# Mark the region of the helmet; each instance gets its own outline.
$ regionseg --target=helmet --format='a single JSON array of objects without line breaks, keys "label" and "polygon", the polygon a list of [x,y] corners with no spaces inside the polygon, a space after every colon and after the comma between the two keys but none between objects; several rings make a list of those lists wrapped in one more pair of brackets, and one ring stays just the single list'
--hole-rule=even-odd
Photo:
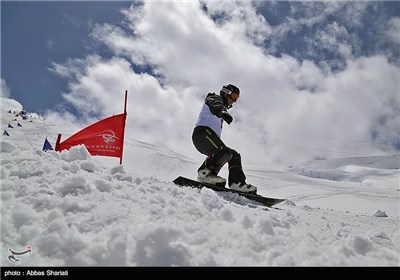
[{"label": "helmet", "polygon": [[226,103],[229,96],[234,102],[239,98],[240,92],[239,88],[232,84],[224,84],[220,92],[220,95],[224,100]]}]

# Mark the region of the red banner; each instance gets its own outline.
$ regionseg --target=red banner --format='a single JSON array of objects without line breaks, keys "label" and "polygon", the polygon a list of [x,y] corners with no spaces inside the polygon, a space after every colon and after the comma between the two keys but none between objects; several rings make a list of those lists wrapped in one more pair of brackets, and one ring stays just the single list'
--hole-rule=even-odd
[{"label": "red banner", "polygon": [[102,120],[87,127],[73,135],[61,143],[60,142],[60,133],[55,148],[56,151],[68,150],[73,146],[84,144],[91,155],[96,155],[114,157],[118,157],[122,160],[124,133],[126,113],[116,115]]}]

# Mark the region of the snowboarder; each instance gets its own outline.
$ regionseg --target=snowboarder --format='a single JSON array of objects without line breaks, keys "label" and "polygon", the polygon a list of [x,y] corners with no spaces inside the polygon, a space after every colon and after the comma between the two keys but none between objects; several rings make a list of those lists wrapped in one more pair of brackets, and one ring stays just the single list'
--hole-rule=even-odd
[{"label": "snowboarder", "polygon": [[239,88],[232,84],[227,84],[222,87],[219,95],[213,92],[208,93],[196,123],[192,136],[192,140],[194,145],[199,152],[206,155],[207,157],[203,164],[199,167],[197,180],[201,182],[217,185],[225,185],[227,180],[217,175],[225,163],[228,163],[229,172],[228,179],[229,188],[239,191],[246,192],[256,193],[257,189],[255,186],[246,183],[246,177],[242,169],[241,158],[240,154],[236,151],[226,146],[220,138],[221,136],[223,121],[229,124],[233,121],[233,117],[227,112],[238,99],[240,94]]}]

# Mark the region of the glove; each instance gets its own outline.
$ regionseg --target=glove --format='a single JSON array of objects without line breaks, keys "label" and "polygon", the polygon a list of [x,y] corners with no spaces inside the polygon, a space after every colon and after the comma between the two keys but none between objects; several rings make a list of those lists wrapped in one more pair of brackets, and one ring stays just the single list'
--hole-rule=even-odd
[{"label": "glove", "polygon": [[228,124],[229,124],[233,121],[233,117],[225,110],[222,110],[220,116],[221,114],[221,118]]}]

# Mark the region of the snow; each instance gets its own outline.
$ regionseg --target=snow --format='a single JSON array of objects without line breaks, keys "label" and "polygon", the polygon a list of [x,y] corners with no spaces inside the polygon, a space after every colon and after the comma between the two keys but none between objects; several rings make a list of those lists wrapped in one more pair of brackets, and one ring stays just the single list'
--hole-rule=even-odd
[{"label": "snow", "polygon": [[10,136],[1,136],[1,266],[15,266],[8,259],[9,250],[22,251],[31,246],[32,254],[18,256],[22,266],[400,266],[400,244],[399,155],[377,157],[349,158],[313,162],[283,170],[266,167],[247,166],[245,170],[249,182],[258,186],[261,195],[288,199],[274,208],[267,208],[230,193],[217,193],[209,189],[198,190],[174,185],[171,181],[180,175],[194,178],[200,162],[174,151],[127,137],[125,142],[123,165],[115,158],[92,157],[82,145],[61,153],[41,150],[46,136],[54,147],[56,136],[69,128],[31,114],[27,120],[18,119],[22,126],[7,129],[8,123],[15,124],[15,114],[8,113],[4,104],[17,104],[12,101],[2,100],[2,128],[9,130]]},{"label": "snow", "polygon": [[5,110],[11,110],[14,114],[14,110],[16,112],[20,112],[23,108],[23,106],[17,101],[16,100],[2,97],[0,97],[0,103],[2,108],[2,112],[3,114]]}]

